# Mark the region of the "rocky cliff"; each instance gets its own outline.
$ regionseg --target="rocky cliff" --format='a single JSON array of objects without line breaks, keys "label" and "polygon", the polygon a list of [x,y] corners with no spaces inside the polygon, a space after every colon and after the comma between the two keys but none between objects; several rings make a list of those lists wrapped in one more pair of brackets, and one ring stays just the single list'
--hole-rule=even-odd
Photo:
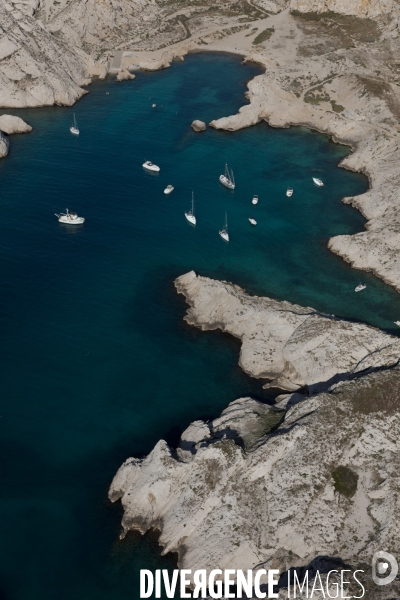
[{"label": "rocky cliff", "polygon": [[[397,363],[400,342],[369,327],[345,323],[289,303],[249,296],[236,286],[198,277],[190,273],[176,280],[176,288],[187,297],[190,308],[185,320],[204,329],[220,328],[242,338],[241,362],[247,371],[259,376],[268,373],[299,384],[299,376],[312,388],[315,383],[331,378],[333,371],[354,376],[365,357],[374,372],[334,384],[325,392],[309,396],[296,393],[278,397],[275,406],[268,406],[250,398],[242,398],[231,403],[220,417],[210,422],[196,421],[182,434],[178,449],[170,449],[162,439],[145,459],[130,458],[121,466],[110,487],[109,496],[112,502],[120,499],[124,509],[122,537],[131,529],[144,533],[152,528],[160,530],[160,544],[165,552],[178,552],[179,567],[190,569],[220,569],[277,568],[283,571],[294,566],[307,565],[319,556],[340,557],[354,568],[369,562],[375,551],[388,547],[392,553],[400,552],[398,487],[400,416],[400,367],[386,368]],[[366,598],[382,598],[376,587]],[[387,593],[397,593],[395,584]],[[365,586],[371,585],[366,574]]]},{"label": "rocky cliff", "polygon": [[304,388],[311,392],[325,388],[337,381],[357,375],[371,369],[393,366],[398,363],[400,356],[400,340],[366,325],[340,320],[331,315],[323,315],[313,309],[261,297],[251,296],[239,287],[232,284],[198,276],[193,271],[178,278],[175,283],[177,290],[184,295],[190,307],[185,318],[188,323],[204,330],[218,328],[242,340],[239,363],[242,369],[251,376],[270,380],[267,385],[291,391]]},{"label": "rocky cliff", "polygon": [[134,529],[143,533],[151,528],[159,529],[162,552],[178,552],[180,567],[190,569],[280,568],[281,572],[293,566],[307,565],[317,556],[339,556],[354,568],[365,568],[368,599],[395,597],[396,584],[381,596],[380,591],[368,581],[371,557],[375,551],[387,548],[396,555],[400,552],[398,487],[400,416],[400,371],[397,369],[371,374],[357,381],[342,383],[329,392],[307,398],[290,406],[290,396],[280,403],[289,407],[286,413],[246,398],[231,403],[221,416],[210,423],[194,422],[182,436],[180,446],[175,452],[162,440],[145,459],[127,459],[114,478],[109,493],[111,501],[121,500],[124,509],[123,532]]}]

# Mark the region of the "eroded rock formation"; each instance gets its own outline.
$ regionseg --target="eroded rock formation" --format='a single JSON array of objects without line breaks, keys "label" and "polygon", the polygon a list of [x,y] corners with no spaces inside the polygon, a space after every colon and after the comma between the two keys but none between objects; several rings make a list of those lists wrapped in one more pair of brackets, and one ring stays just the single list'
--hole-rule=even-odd
[{"label": "eroded rock formation", "polygon": [[[121,500],[124,509],[123,530],[136,529],[143,533],[151,528],[159,529],[162,552],[179,552],[179,567],[190,569],[278,568],[283,571],[292,566],[306,565],[317,556],[339,556],[354,569],[369,563],[375,551],[388,548],[395,554],[400,552],[398,487],[400,416],[400,370],[395,370],[373,373],[359,380],[339,384],[330,392],[317,395],[296,403],[288,409],[281,424],[283,413],[246,398],[231,403],[221,417],[208,424],[196,421],[182,436],[180,447],[175,452],[162,440],[145,459],[127,459],[114,478],[109,493],[111,501]],[[367,592],[366,598],[394,597],[398,591],[395,583],[382,597],[374,584]]]},{"label": "eroded rock formation", "polygon": [[263,297],[250,296],[240,288],[232,284],[198,276],[193,271],[178,278],[175,282],[177,290],[184,295],[190,307],[185,318],[188,323],[204,330],[220,328],[242,341],[239,363],[242,369],[251,376],[271,380],[267,385],[291,391],[304,387],[312,392],[326,388],[334,382],[359,374],[368,370],[396,365],[400,357],[400,340],[364,324],[347,322],[330,315],[324,315],[312,309]]}]

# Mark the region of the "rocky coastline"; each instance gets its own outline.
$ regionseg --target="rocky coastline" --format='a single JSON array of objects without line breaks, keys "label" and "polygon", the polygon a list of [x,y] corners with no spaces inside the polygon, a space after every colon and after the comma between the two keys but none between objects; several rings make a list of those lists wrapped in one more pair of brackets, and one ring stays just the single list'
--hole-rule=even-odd
[{"label": "rocky coastline", "polygon": [[195,6],[183,6],[177,3],[130,6],[127,0],[103,1],[100,6],[95,0],[53,3],[48,0],[35,0],[16,2],[0,0],[0,106],[13,108],[62,104],[70,106],[87,92],[84,88],[95,76],[103,78],[109,73],[115,73],[119,82],[133,78],[135,69],[156,70],[169,67],[175,59],[183,59],[188,52],[205,51],[233,52],[264,66],[266,72],[249,82],[248,103],[236,115],[212,121],[212,127],[233,131],[265,120],[273,127],[305,126],[330,135],[334,141],[350,145],[354,151],[339,166],[365,173],[370,180],[370,190],[361,196],[344,198],[367,218],[366,230],[354,235],[339,235],[329,240],[329,248],[357,269],[370,271],[400,292],[400,218],[397,208],[400,178],[398,166],[400,157],[400,49],[399,42],[400,7],[395,0],[256,0],[250,4],[231,1],[228,10],[203,1]]},{"label": "rocky coastline", "polygon": [[[308,385],[308,393],[279,395],[275,405],[269,406],[250,398],[241,398],[231,403],[219,417],[210,422],[196,421],[183,433],[178,447],[172,450],[162,439],[145,459],[130,458],[121,466],[110,487],[109,497],[112,502],[121,500],[124,511],[122,537],[130,530],[159,530],[162,553],[177,552],[180,569],[279,568],[281,572],[305,565],[322,556],[339,557],[356,570],[369,561],[374,552],[384,547],[395,553],[400,551],[398,529],[397,474],[400,457],[398,395],[400,388],[399,348],[397,340],[366,326],[365,338],[356,323],[346,323],[343,340],[343,322],[316,313],[310,309],[248,295],[236,286],[199,277],[191,272],[176,280],[177,291],[184,294],[190,307],[184,320],[202,329],[220,328],[242,339],[241,361],[249,368],[249,360],[242,355],[259,352],[259,363],[250,361],[251,368],[259,369],[266,356],[268,364],[283,355],[280,344],[289,326],[293,332],[287,344],[298,362],[285,361],[284,372],[292,377],[303,361],[310,367],[310,382],[320,383],[323,371],[327,379],[325,387]],[[383,360],[373,350],[368,371],[355,372],[352,365],[358,363],[358,352],[363,352],[366,338],[372,343],[375,335],[382,336],[378,345],[381,349],[392,347],[393,355]],[[343,358],[348,362],[348,378],[333,382],[325,368],[331,363],[343,374],[343,367],[337,366]],[[343,352],[347,355],[337,360],[328,353],[325,345],[328,338],[336,358]],[[365,598],[383,598],[375,587]],[[395,582],[385,593],[399,593]],[[367,573],[364,583],[368,591],[370,584]]]}]

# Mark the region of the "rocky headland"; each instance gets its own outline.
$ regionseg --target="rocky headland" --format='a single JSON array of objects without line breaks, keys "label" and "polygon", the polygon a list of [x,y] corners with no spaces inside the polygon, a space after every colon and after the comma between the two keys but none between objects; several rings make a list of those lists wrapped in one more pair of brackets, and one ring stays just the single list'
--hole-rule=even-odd
[{"label": "rocky headland", "polygon": [[292,391],[303,389],[310,393],[324,389],[340,380],[355,376],[368,370],[396,365],[400,357],[400,339],[386,334],[379,330],[360,323],[352,323],[319,313],[315,310],[263,297],[251,296],[238,286],[199,276],[192,271],[174,281],[177,291],[184,295],[190,307],[185,317],[186,322],[204,330],[219,329],[241,339],[240,366],[250,376],[268,380],[267,386]]},{"label": "rocky headland", "polygon": [[[241,398],[231,403],[218,418],[210,422],[196,421],[182,434],[178,449],[170,449],[162,439],[145,459],[129,458],[119,470],[112,483],[109,494],[111,501],[121,500],[124,509],[123,536],[130,530],[145,532],[152,528],[161,531],[159,540],[163,552],[177,552],[179,567],[188,569],[239,568],[278,568],[282,571],[308,564],[319,556],[339,557],[354,568],[368,568],[364,585],[369,586],[369,563],[374,552],[388,547],[393,554],[400,551],[398,517],[398,487],[400,407],[398,400],[400,388],[399,341],[369,327],[341,321],[289,303],[249,296],[236,286],[199,277],[190,272],[176,281],[177,290],[185,295],[190,306],[185,320],[203,329],[221,328],[242,339],[241,365],[255,376],[277,376],[293,382],[307,384],[309,391],[319,389],[322,379],[326,382],[325,391],[312,395],[295,393],[278,397],[275,405],[269,406],[250,398]],[[332,371],[342,376],[347,371],[348,378],[333,383]],[[367,360],[369,373],[358,369]],[[373,598],[383,598],[375,586]],[[387,593],[398,593],[395,583]]]}]

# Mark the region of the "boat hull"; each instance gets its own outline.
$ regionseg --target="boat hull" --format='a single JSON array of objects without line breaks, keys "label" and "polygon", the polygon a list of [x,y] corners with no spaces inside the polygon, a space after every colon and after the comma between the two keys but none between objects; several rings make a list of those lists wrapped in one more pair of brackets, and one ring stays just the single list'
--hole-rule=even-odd
[{"label": "boat hull", "polygon": [[86,218],[78,217],[75,219],[71,219],[65,216],[62,216],[57,220],[61,223],[71,225],[79,225],[84,223]]},{"label": "boat hull", "polygon": [[174,187],[170,187],[172,188],[167,188],[164,190],[164,194],[169,195],[174,189]]},{"label": "boat hull", "polygon": [[319,187],[323,187],[324,185],[324,184],[321,180],[316,178],[312,178],[315,185]]},{"label": "boat hull", "polygon": [[79,135],[80,132],[79,131],[77,128],[72,127],[71,126],[70,131],[73,135]]},{"label": "boat hull", "polygon": [[152,172],[160,172],[160,167],[157,167],[159,166],[153,164],[149,165],[145,163],[141,166],[146,170]]},{"label": "boat hull", "polygon": [[196,217],[190,213],[185,213],[185,217],[186,219],[190,224],[195,226],[196,224]]},{"label": "boat hull", "polygon": [[219,179],[220,183],[229,189],[234,190],[235,188],[235,184],[232,183],[228,178],[223,175],[220,175]]},{"label": "boat hull", "polygon": [[222,240],[226,242],[229,242],[229,236],[227,232],[225,231],[219,231],[219,234]]}]

